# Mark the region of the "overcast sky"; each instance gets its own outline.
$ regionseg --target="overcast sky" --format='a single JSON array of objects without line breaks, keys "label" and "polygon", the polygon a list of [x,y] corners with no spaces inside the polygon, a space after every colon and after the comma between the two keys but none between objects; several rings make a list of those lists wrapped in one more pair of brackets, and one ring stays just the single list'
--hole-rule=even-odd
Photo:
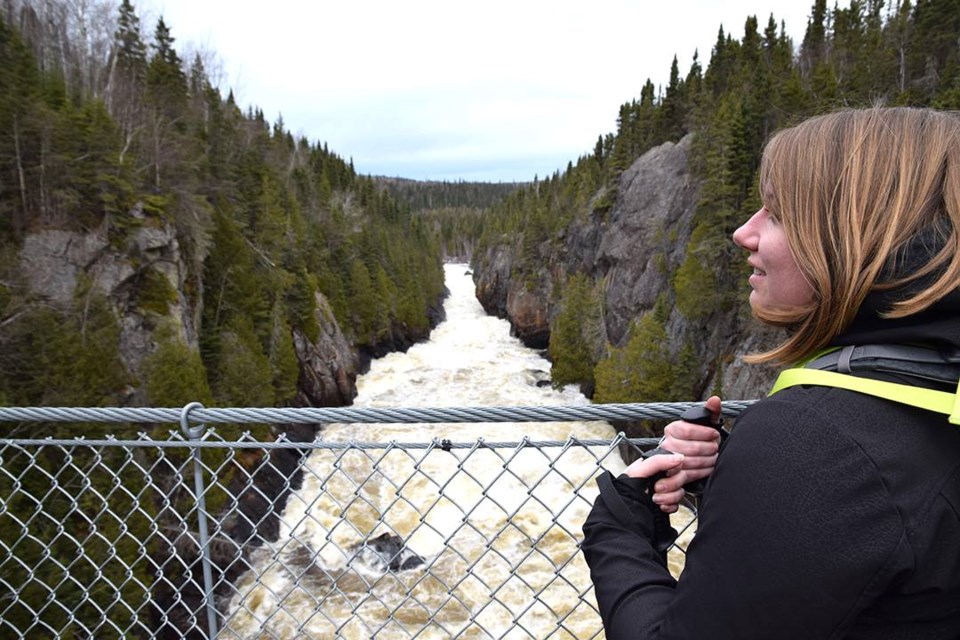
[{"label": "overcast sky", "polygon": [[288,130],[325,143],[342,158],[353,159],[358,173],[438,180],[525,181],[551,174],[592,149],[598,135],[614,132],[618,107],[638,96],[646,78],[664,86],[675,53],[683,76],[689,69],[695,49],[705,69],[720,26],[739,40],[747,15],[757,15],[762,32],[771,13],[798,45],[802,37],[813,0],[488,0],[468,3],[451,0],[280,0],[253,3],[247,0],[143,0],[135,3],[147,33],[152,35],[157,15],[162,13],[182,56],[197,48],[214,52],[222,65],[221,91],[232,88],[240,106],[258,105],[271,123],[281,116]]}]

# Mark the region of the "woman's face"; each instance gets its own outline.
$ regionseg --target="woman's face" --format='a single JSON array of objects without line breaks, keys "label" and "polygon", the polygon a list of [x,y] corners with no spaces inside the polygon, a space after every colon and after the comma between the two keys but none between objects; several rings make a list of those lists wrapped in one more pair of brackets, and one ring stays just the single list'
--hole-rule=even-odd
[{"label": "woman's face", "polygon": [[814,300],[814,290],[800,270],[789,248],[786,234],[780,222],[766,207],[762,207],[745,223],[734,232],[733,239],[736,244],[750,253],[748,263],[754,268],[749,280],[752,289],[749,300],[753,310],[783,310],[803,306]]}]

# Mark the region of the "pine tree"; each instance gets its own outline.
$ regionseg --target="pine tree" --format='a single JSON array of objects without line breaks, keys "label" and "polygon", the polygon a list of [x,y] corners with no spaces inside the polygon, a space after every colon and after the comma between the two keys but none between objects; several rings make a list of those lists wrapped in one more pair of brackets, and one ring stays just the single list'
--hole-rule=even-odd
[{"label": "pine tree", "polygon": [[601,336],[602,326],[600,314],[600,303],[590,280],[581,273],[569,278],[564,288],[560,309],[551,324],[549,352],[552,363],[551,377],[554,385],[560,387],[570,384],[579,384],[585,395],[592,395],[594,384],[593,370],[597,348],[604,343]]},{"label": "pine tree", "polygon": [[896,4],[884,30],[887,41],[895,56],[898,95],[897,103],[907,103],[906,98],[910,76],[909,64],[912,59],[913,22],[911,18],[912,6],[910,0],[897,0]]},{"label": "pine tree", "polygon": [[816,68],[826,61],[827,28],[826,24],[827,12],[826,0],[815,0],[801,47],[799,60],[801,73],[807,77],[812,76]]},{"label": "pine tree", "polygon": [[377,344],[386,324],[381,301],[379,300],[368,270],[363,261],[356,258],[349,266],[349,295],[348,299],[351,321],[349,325],[354,331],[357,343],[361,345],[372,346]]},{"label": "pine tree", "polygon": [[[182,107],[182,104],[170,105],[170,101],[178,103],[187,95],[187,85],[182,62],[174,47],[175,40],[172,36],[169,28],[161,15],[157,23],[152,46],[154,53],[151,57],[146,72],[146,79],[148,95],[157,106],[164,102],[167,108]],[[175,112],[170,112],[174,117],[181,114]]]},{"label": "pine tree", "polygon": [[198,353],[183,342],[171,324],[164,324],[157,333],[157,349],[144,361],[145,381],[148,401],[150,405],[156,407],[183,406],[190,402],[197,401],[209,406],[212,402],[212,397],[201,358]]},{"label": "pine tree", "polygon": [[297,385],[300,366],[295,350],[289,324],[286,318],[279,299],[274,307],[272,328],[267,353],[270,364],[275,400],[282,405],[287,405],[293,401],[297,393]]},{"label": "pine tree", "polygon": [[659,109],[660,123],[660,137],[664,140],[675,141],[680,139],[685,131],[686,114],[687,106],[685,102],[685,85],[680,79],[679,69],[676,54],[672,62],[669,79],[664,99]]},{"label": "pine tree", "polygon": [[270,361],[266,355],[254,331],[253,324],[244,316],[235,316],[221,333],[219,342],[220,348],[216,365],[214,396],[217,403],[222,406],[242,406],[265,407],[273,406],[275,397],[273,381],[274,376]]},{"label": "pine tree", "polygon": [[154,36],[153,53],[146,70],[146,99],[150,107],[147,125],[147,143],[144,150],[150,160],[153,188],[158,191],[164,183],[165,177],[169,177],[181,167],[180,135],[186,131],[187,84],[181,61],[173,46],[174,40],[162,17],[158,21]]},{"label": "pine tree", "polygon": [[703,72],[699,60],[698,51],[694,50],[691,66],[685,78],[684,82],[687,104],[686,120],[684,123],[685,130],[689,131],[693,125],[693,115],[700,108],[702,100],[703,84]]},{"label": "pine tree", "polygon": [[119,10],[115,37],[117,48],[115,53],[116,63],[121,69],[134,75],[134,79],[145,80],[145,72],[147,56],[147,48],[142,38],[139,18],[129,0],[122,0]]},{"label": "pine tree", "polygon": [[960,44],[956,35],[960,32],[960,0],[917,0],[912,17],[915,33],[910,60],[911,76],[916,79],[916,85],[926,99],[933,97],[941,88],[945,90],[953,86],[954,80],[960,72]]},{"label": "pine tree", "polygon": [[704,82],[713,97],[719,97],[728,91],[731,80],[736,70],[736,47],[731,39],[725,35],[722,25],[718,33],[718,37],[711,53],[711,59],[704,76]]},{"label": "pine tree", "polygon": [[684,260],[674,275],[672,284],[676,297],[676,305],[678,310],[689,319],[698,320],[705,318],[718,309],[720,288],[717,281],[717,265],[715,261],[715,246],[726,239],[715,232],[709,223],[701,223],[695,229],[687,246]]},{"label": "pine tree", "polygon": [[595,401],[602,403],[647,402],[669,401],[674,384],[673,366],[663,323],[655,317],[655,313],[648,313],[635,323],[626,346],[622,348],[611,348],[609,356],[597,364],[595,374],[596,384]]},{"label": "pine tree", "polygon": [[0,15],[0,130],[7,134],[0,137],[0,167],[4,189],[0,190],[0,202],[7,215],[0,215],[0,239],[7,235],[19,239],[29,219],[39,213],[39,206],[28,178],[28,171],[39,155],[40,142],[34,122],[36,102],[39,96],[41,83],[36,61],[17,31],[8,28]]},{"label": "pine tree", "polygon": [[106,102],[111,114],[118,122],[125,141],[125,148],[130,148],[137,130],[141,123],[142,93],[146,82],[147,64],[147,48],[142,38],[140,22],[130,1],[124,0],[120,4],[106,95]]}]

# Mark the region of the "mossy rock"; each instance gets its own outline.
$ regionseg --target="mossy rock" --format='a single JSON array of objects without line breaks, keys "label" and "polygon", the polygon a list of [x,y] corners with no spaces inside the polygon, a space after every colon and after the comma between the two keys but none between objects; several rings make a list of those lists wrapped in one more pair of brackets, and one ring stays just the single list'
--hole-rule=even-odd
[{"label": "mossy rock", "polygon": [[170,305],[175,304],[178,299],[176,290],[165,275],[153,267],[147,267],[141,272],[135,297],[138,308],[143,311],[165,316],[169,314]]}]

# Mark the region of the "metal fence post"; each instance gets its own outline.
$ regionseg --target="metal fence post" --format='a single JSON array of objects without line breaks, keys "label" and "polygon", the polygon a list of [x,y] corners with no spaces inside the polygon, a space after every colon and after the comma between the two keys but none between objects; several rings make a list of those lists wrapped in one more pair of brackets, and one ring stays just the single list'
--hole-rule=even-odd
[{"label": "metal fence post", "polygon": [[[195,494],[198,513],[198,530],[204,585],[204,600],[207,613],[209,637],[212,640],[216,637],[218,632],[217,613],[214,598],[214,591],[207,522],[207,514],[205,502],[205,488],[203,478],[201,454],[201,448],[197,446],[193,448]],[[205,425],[201,424],[191,427],[189,423],[189,412],[204,406],[199,402],[193,402],[186,405],[181,412],[181,427],[186,437],[193,442],[199,442],[205,430]]]}]

